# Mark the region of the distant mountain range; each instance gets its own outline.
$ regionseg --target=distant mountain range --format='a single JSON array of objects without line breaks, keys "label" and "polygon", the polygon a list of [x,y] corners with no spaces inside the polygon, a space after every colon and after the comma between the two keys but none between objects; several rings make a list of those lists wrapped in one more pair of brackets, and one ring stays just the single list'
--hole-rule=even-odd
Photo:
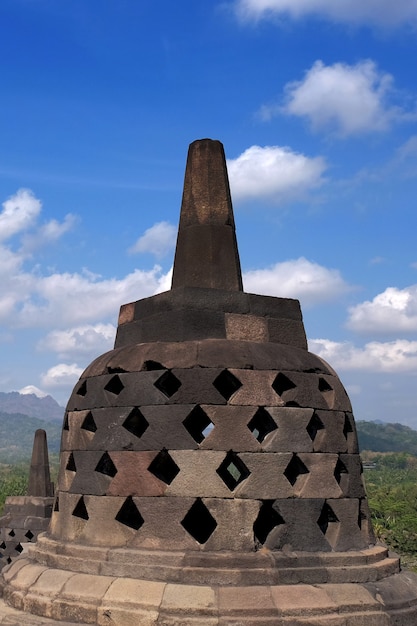
[{"label": "distant mountain range", "polygon": [[46,421],[62,421],[65,409],[61,406],[49,395],[41,397],[32,393],[28,393],[22,394],[18,392],[0,392],[0,411],[9,414],[19,414],[37,418]]}]

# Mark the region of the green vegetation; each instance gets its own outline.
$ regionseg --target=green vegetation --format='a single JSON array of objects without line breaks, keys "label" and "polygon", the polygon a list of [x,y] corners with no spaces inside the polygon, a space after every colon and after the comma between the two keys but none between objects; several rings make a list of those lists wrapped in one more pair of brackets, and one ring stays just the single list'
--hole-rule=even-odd
[{"label": "green vegetation", "polygon": [[417,567],[417,457],[403,453],[379,453],[365,452],[361,455],[364,461],[376,463],[375,469],[365,470],[365,480],[374,529],[378,539],[403,556],[403,562],[413,567]]},{"label": "green vegetation", "polygon": [[29,463],[21,463],[21,464],[12,466],[3,464],[0,465],[0,514],[2,510],[6,499],[9,495],[25,495],[27,491]]},{"label": "green vegetation", "polygon": [[0,411],[0,464],[18,464],[26,460],[31,458],[34,436],[36,429],[43,429],[47,432],[48,446],[50,453],[59,453],[62,423],[58,421],[53,422],[47,421],[17,413],[10,414]]},{"label": "green vegetation", "polygon": [[360,450],[368,450],[378,452],[402,452],[417,455],[417,432],[408,427],[398,423],[394,424],[357,421],[356,424],[359,442]]}]

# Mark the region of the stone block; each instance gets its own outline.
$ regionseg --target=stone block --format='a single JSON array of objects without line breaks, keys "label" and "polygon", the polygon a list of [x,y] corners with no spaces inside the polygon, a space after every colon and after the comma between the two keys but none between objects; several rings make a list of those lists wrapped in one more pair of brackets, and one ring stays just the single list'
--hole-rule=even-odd
[{"label": "stone block", "polygon": [[302,452],[313,452],[313,443],[307,431],[307,427],[313,414],[314,410],[309,408],[287,407],[271,407],[267,406],[266,409],[278,426],[278,429],[271,432],[261,444],[263,450],[270,452],[291,452],[295,453]]},{"label": "stone block", "polygon": [[235,490],[235,495],[240,498],[266,499],[287,498],[293,497],[294,491],[293,487],[284,475],[285,470],[292,457],[292,453],[266,453],[262,454],[246,453],[240,453],[239,457],[244,463],[250,472],[250,475],[237,486]]},{"label": "stone block", "polygon": [[353,611],[357,612],[373,610],[374,611],[383,611],[381,605],[364,586],[358,584],[346,583],[344,584],[328,584],[324,586],[319,586],[337,606],[342,607],[344,612]]},{"label": "stone block", "polygon": [[95,423],[94,415],[97,412],[88,410],[72,411],[68,413],[68,417],[69,431],[63,431],[62,445],[61,450],[64,451],[82,450],[91,449],[91,444],[96,433],[81,427],[91,412],[91,414]]},{"label": "stone block", "polygon": [[46,566],[34,564],[28,559],[21,559],[25,562],[22,566],[18,567],[12,565],[12,569],[8,570],[9,575],[8,580],[11,590],[21,590],[26,591],[30,586],[34,584],[43,572],[47,569]]},{"label": "stone block", "polygon": [[133,321],[135,312],[135,303],[128,303],[130,304],[125,304],[120,307],[119,315],[118,320],[118,324],[119,326],[127,323]]},{"label": "stone block", "polygon": [[267,323],[268,327],[268,333],[269,341],[280,344],[284,344],[307,350],[307,341],[304,326],[301,320],[285,319],[278,319],[270,318]]},{"label": "stone block", "polygon": [[168,500],[166,496],[162,498],[148,497],[134,497],[134,502],[144,519],[144,523],[140,530],[133,535],[129,545],[131,547],[154,550],[171,550],[200,549],[200,545],[185,529],[180,522],[184,518],[196,500],[192,497],[173,497]]},{"label": "stone block", "polygon": [[324,615],[331,612],[337,613],[338,607],[334,601],[326,592],[325,588],[309,585],[283,585],[270,587],[273,601],[280,615],[291,616],[301,616],[305,618],[316,615]]},{"label": "stone block", "polygon": [[306,453],[300,453],[298,457],[309,471],[308,474],[303,474],[299,477],[306,480],[297,480],[294,486],[294,492],[298,497],[305,498],[338,498],[342,496],[342,491],[335,477],[335,471],[338,458],[338,454]]},{"label": "stone block", "polygon": [[349,411],[345,411],[345,434],[347,441],[347,452],[351,454],[359,454],[359,448],[356,427],[354,419],[352,413]]},{"label": "stone block", "polygon": [[[195,406],[194,404],[179,404],[181,405],[148,406],[142,406],[140,410],[148,422],[149,426],[140,439],[140,444],[143,449],[156,450],[160,450],[164,448],[171,450],[176,449],[186,449],[190,450],[198,448],[198,444],[183,425],[183,422]],[[136,442],[136,447],[139,447],[139,442]]]},{"label": "stone block", "polygon": [[[322,376],[312,373],[306,373],[299,371],[284,370],[280,368],[280,373],[291,381],[293,386],[286,388],[285,382],[283,385],[283,391],[279,395],[283,403],[287,405],[318,409],[328,409],[328,405],[322,394],[319,390],[319,381]],[[280,384],[276,384],[277,393],[279,393]]]},{"label": "stone block", "polygon": [[229,400],[229,404],[243,406],[247,405],[252,406],[277,406],[285,404],[273,389],[272,386],[277,374],[275,371],[264,371],[244,369],[229,369],[230,372],[240,381],[242,385],[232,396]]},{"label": "stone block", "polygon": [[69,490],[72,493],[82,494],[103,495],[105,494],[112,480],[112,477],[95,470],[103,455],[103,451],[76,451],[73,452],[73,458],[76,470],[74,473],[74,477]]},{"label": "stone block", "polygon": [[248,406],[231,406],[201,405],[201,408],[212,422],[213,427],[200,444],[200,449],[223,450],[228,450],[232,449],[236,452],[245,451],[261,451],[261,445],[249,428],[248,424],[256,412],[255,408]]},{"label": "stone block", "polygon": [[225,404],[226,400],[219,392],[213,384],[217,377],[224,369],[205,368],[197,367],[189,369],[180,369],[174,368],[171,371],[181,383],[181,385],[176,393],[170,398],[165,400],[167,403],[186,404]]},{"label": "stone block", "polygon": [[128,545],[136,534],[140,532],[141,528],[137,529],[125,523],[120,522],[116,519],[127,498],[122,497],[108,496],[85,496],[84,499],[89,518],[78,535],[78,540],[82,543],[88,545],[108,547],[115,547]]},{"label": "stone block", "polygon": [[116,496],[162,496],[166,490],[167,485],[147,470],[149,466],[158,453],[149,451],[124,451],[122,452],[112,452],[111,457],[117,469],[117,473],[108,485],[107,491],[107,495]]},{"label": "stone block", "polygon": [[226,453],[221,451],[201,450],[192,451],[188,450],[170,450],[170,454],[180,470],[170,485],[167,486],[166,493],[167,496],[215,497],[231,497],[231,492],[219,475],[216,471],[226,457]]},{"label": "stone block", "polygon": [[141,320],[134,320],[118,326],[115,339],[115,348],[118,349],[130,345],[140,344],[140,343],[144,342],[143,331],[143,324]]},{"label": "stone block", "polygon": [[268,586],[251,586],[247,587],[240,587],[238,594],[235,587],[219,587],[218,592],[219,615],[235,616],[248,617],[252,615],[257,618],[266,615],[270,615],[274,611],[275,605],[272,599],[271,588]]},{"label": "stone block", "polygon": [[326,538],[331,544],[333,549],[337,551],[356,550],[364,549],[368,547],[369,543],[363,536],[359,524],[359,510],[360,500],[353,498],[339,499],[338,500],[328,499],[327,503],[331,508],[338,519],[339,523],[330,525],[332,526],[326,534]]},{"label": "stone block", "polygon": [[326,539],[318,524],[322,511],[325,500],[315,499],[277,499],[274,504],[273,507],[283,519],[285,523],[277,526],[270,531],[264,544],[266,548],[273,550],[296,551],[306,551],[311,552],[320,551],[327,552],[331,550],[330,545]]},{"label": "stone block", "polygon": [[203,503],[207,506],[217,523],[215,530],[204,545],[203,549],[209,551],[239,551],[247,553],[253,551],[254,547],[253,522],[256,518],[259,510],[259,502],[255,500],[245,500],[237,498],[231,499],[211,498],[203,499]]},{"label": "stone block", "polygon": [[359,455],[355,454],[340,454],[339,457],[347,471],[340,475],[340,485],[344,497],[353,498],[361,498],[365,497],[365,490],[362,471],[362,463]]},{"label": "stone block", "polygon": [[347,441],[344,434],[345,416],[344,412],[339,411],[321,410],[316,410],[314,419],[318,418],[318,422],[322,424],[324,428],[317,429],[313,444],[313,448],[314,452],[331,452],[335,453],[339,452],[343,453],[347,452]]},{"label": "stone block", "polygon": [[[163,393],[156,388],[154,382],[161,376],[161,371],[145,371],[147,372],[113,373],[85,379],[75,389],[68,404],[68,411],[78,411],[109,407],[121,407],[145,404],[164,404],[166,399]],[[118,384],[113,384],[116,379]]]},{"label": "stone block", "polygon": [[297,320],[302,320],[301,310],[299,301],[295,299],[285,298],[254,294],[248,294],[249,304],[249,309],[251,314],[274,318],[285,318]]},{"label": "stone block", "polygon": [[246,341],[265,342],[269,340],[267,321],[263,318],[258,316],[243,314],[227,313],[225,316],[226,338],[230,340]]},{"label": "stone block", "polygon": [[193,615],[201,615],[209,617],[217,615],[217,604],[215,592],[213,588],[206,586],[178,585],[168,583],[165,588],[161,604],[161,614],[165,611],[171,613],[177,612],[185,617]]}]

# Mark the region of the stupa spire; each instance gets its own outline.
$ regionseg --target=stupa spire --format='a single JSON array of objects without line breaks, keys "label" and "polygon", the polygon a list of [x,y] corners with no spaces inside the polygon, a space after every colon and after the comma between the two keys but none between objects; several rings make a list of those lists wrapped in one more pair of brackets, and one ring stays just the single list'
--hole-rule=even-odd
[{"label": "stupa spire", "polygon": [[223,146],[218,140],[202,139],[193,142],[189,147],[185,176],[172,283],[172,288],[183,287],[192,287],[213,288],[234,291],[242,291],[242,280],[233,213],[225,156]]},{"label": "stupa spire", "polygon": [[51,497],[54,495],[53,490],[53,484],[51,483],[46,432],[39,428],[35,433],[32,455],[30,469],[28,488],[28,496],[45,497]]}]

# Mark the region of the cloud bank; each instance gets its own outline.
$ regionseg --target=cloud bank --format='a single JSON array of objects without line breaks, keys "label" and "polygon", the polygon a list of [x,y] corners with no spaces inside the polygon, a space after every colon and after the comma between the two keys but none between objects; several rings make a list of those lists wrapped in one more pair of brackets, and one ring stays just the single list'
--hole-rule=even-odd
[{"label": "cloud bank", "polygon": [[266,120],[278,114],[284,114],[296,116],[306,119],[313,131],[329,131],[341,137],[388,130],[394,121],[407,117],[406,112],[389,104],[388,100],[393,93],[393,78],[390,74],[381,72],[372,60],[363,60],[354,65],[339,63],[327,66],[318,59],[306,73],[302,80],[289,82],[285,87],[284,105],[264,105],[260,111],[261,117]]},{"label": "cloud bank", "polygon": [[309,350],[322,358],[337,370],[343,371],[350,370],[359,370],[373,372],[380,372],[396,374],[417,372],[417,341],[397,340],[390,342],[368,342],[363,348],[355,347],[351,342],[337,342],[326,339],[313,339],[309,342]]},{"label": "cloud bank", "polygon": [[243,274],[243,282],[245,291],[259,294],[300,299],[302,306],[308,307],[333,300],[338,298],[352,289],[344,280],[338,270],[325,268],[302,257],[298,259],[279,263],[267,268],[248,271]]},{"label": "cloud bank", "polygon": [[327,167],[325,160],[321,157],[309,157],[293,151],[289,147],[271,146],[262,147],[254,145],[247,149],[238,157],[227,161],[227,165],[232,196],[236,202],[256,199],[264,200],[273,204],[279,204],[303,198],[307,193],[320,187],[324,183],[323,175]]},{"label": "cloud bank", "polygon": [[236,12],[241,19],[249,21],[257,21],[261,19],[282,18],[297,19],[314,16],[337,22],[349,24],[364,24],[380,26],[387,28],[397,27],[404,24],[417,24],[417,0],[398,0],[394,2],[390,0],[261,0],[236,0],[234,4]]},{"label": "cloud bank", "polygon": [[350,308],[347,326],[350,330],[360,333],[373,335],[377,334],[406,333],[417,331],[417,285],[413,285],[403,289],[399,289],[394,287],[389,287],[383,292],[374,297],[372,301],[366,301]]}]

